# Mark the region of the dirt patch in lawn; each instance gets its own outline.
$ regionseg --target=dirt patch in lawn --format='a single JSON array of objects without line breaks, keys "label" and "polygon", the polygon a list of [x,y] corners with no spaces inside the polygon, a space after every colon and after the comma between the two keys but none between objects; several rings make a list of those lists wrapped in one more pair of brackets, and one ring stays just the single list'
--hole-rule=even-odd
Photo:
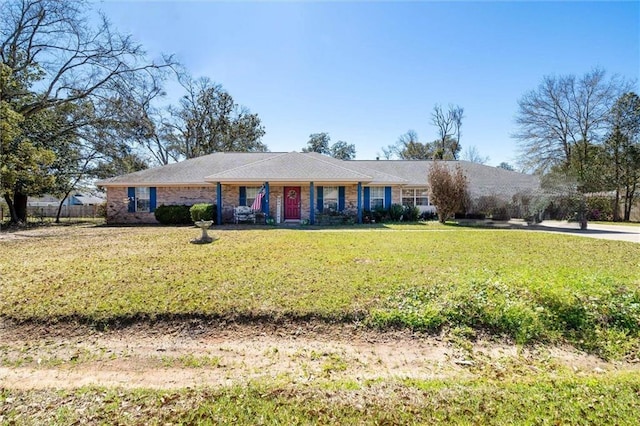
[{"label": "dirt patch in lawn", "polygon": [[478,375],[499,374],[514,367],[518,374],[563,371],[591,374],[617,370],[640,370],[640,365],[608,363],[570,348],[546,347],[520,348],[507,342],[480,340],[475,342],[457,343],[448,339],[402,332],[376,332],[353,325],[297,324],[276,326],[186,321],[151,323],[138,323],[114,330],[99,331],[90,327],[72,324],[42,325],[18,325],[0,321],[0,387],[19,389],[74,388],[82,386],[117,386],[129,388],[176,388],[241,384],[253,380],[281,380],[287,383],[306,383],[318,380],[337,380],[361,382],[369,380],[402,378],[423,379],[446,378],[471,378]]}]

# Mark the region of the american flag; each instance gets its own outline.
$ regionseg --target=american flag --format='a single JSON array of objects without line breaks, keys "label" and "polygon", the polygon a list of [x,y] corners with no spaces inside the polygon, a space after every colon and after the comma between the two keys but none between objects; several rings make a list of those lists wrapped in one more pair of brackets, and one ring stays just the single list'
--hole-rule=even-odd
[{"label": "american flag", "polygon": [[262,200],[264,196],[264,187],[262,187],[258,192],[251,206],[251,209],[255,211],[261,210],[262,202]]}]

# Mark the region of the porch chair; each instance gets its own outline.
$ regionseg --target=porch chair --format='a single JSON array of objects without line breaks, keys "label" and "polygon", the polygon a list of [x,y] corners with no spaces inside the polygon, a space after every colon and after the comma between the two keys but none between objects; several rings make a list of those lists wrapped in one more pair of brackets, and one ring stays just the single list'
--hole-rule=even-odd
[{"label": "porch chair", "polygon": [[234,223],[238,224],[240,222],[247,222],[252,221],[255,225],[256,221],[255,213],[250,207],[244,206],[239,206],[234,208]]}]

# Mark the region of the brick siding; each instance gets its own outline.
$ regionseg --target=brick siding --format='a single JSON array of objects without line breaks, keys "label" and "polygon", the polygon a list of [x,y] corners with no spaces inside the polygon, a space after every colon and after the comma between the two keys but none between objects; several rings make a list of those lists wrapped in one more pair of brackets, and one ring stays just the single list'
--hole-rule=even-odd
[{"label": "brick siding", "polygon": [[[192,205],[198,203],[217,203],[216,185],[188,187],[157,187],[156,205]],[[126,224],[145,223],[152,224],[157,223],[154,213],[137,212],[133,213],[128,213],[128,204],[127,187],[108,187],[107,192],[107,223],[114,224]],[[232,209],[239,205],[239,185],[222,185],[222,197],[223,217],[227,222],[232,216]],[[270,203],[269,216],[275,218],[277,211],[277,197],[281,197],[284,203],[284,186],[278,185],[270,185]],[[300,185],[301,191],[301,219],[310,219],[310,186],[306,185]],[[355,210],[357,206],[357,185],[345,185],[345,208]],[[394,187],[392,191],[392,202],[400,204],[401,200],[400,188]],[[281,220],[284,221],[284,204],[281,212]],[[323,185],[315,185],[314,197],[317,197],[317,187]],[[314,198],[314,206],[317,210],[316,202]]]}]

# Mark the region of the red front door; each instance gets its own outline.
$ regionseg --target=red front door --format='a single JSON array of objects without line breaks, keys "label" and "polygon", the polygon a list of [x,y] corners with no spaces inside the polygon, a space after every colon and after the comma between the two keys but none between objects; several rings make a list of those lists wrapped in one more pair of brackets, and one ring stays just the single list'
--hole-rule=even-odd
[{"label": "red front door", "polygon": [[300,187],[284,187],[284,220],[293,219],[300,219],[300,204],[301,200],[300,191]]}]

